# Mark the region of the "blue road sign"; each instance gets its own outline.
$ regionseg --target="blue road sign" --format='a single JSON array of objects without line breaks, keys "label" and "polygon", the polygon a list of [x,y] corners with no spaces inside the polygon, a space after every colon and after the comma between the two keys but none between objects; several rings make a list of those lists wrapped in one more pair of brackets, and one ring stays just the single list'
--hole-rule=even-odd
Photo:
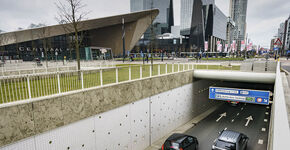
[{"label": "blue road sign", "polygon": [[247,89],[238,89],[232,88],[214,87],[210,87],[209,92],[209,99],[221,100],[228,101],[235,101],[247,103],[252,103],[265,105],[269,105],[270,93],[270,91],[253,90]]},{"label": "blue road sign", "polygon": [[279,50],[279,49],[280,48],[276,47],[275,46],[274,51]]}]

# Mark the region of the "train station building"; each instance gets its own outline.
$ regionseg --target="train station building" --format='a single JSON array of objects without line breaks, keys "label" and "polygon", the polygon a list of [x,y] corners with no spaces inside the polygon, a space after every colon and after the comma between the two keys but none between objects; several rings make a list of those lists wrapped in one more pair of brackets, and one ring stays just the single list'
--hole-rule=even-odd
[{"label": "train station building", "polygon": [[[79,33],[81,35],[80,56],[82,60],[92,60],[103,59],[122,56],[123,52],[123,44],[122,35],[125,34],[125,50],[130,51],[135,45],[159,13],[158,9],[142,11],[121,15],[95,19],[87,20],[79,22],[81,27]],[[56,25],[24,30],[4,33],[0,34],[0,56],[1,60],[20,59],[28,61],[34,60],[35,58],[53,60],[61,60],[63,59],[72,60],[76,58],[75,50],[73,44],[73,33],[65,29],[71,24],[59,24],[61,25]],[[123,23],[124,19],[124,33],[122,29]]]}]

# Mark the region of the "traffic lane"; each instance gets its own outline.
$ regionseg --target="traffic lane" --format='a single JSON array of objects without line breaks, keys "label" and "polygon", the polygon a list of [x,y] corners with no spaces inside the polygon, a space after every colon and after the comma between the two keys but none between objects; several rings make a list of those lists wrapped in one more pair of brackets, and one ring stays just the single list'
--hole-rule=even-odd
[{"label": "traffic lane", "polygon": [[[206,118],[200,122],[194,127],[188,130],[186,133],[197,137],[199,141],[199,148],[202,150],[206,150],[211,149],[211,146],[218,135],[218,133],[224,129],[233,130],[241,132],[245,134],[250,138],[248,144],[248,149],[261,150],[265,150],[267,147],[268,132],[270,112],[270,106],[267,110],[267,106],[261,105],[246,104],[246,105],[242,104],[236,107],[231,106],[227,104],[224,104],[217,110],[211,114]],[[250,120],[247,126],[245,126],[247,122],[247,118],[252,115],[253,120]],[[221,117],[220,114],[226,112],[226,116],[221,118],[217,123],[217,120]],[[263,127],[266,131],[261,131]],[[264,119],[267,119],[267,122],[264,122]],[[258,143],[260,139],[260,145]]]},{"label": "traffic lane", "polygon": [[[225,122],[229,122],[231,120],[228,118],[231,118],[240,111],[241,106],[239,105],[236,107],[229,106],[228,104],[224,104],[218,109],[212,113],[207,117],[201,121],[192,128],[187,131],[186,134],[192,135],[198,138],[199,144],[199,149],[202,150],[206,150],[211,149],[213,142],[216,138],[217,137],[219,132],[226,128],[227,128],[227,126]],[[225,113],[226,111],[226,116],[221,118],[220,117],[221,114]],[[222,100],[221,103],[223,103]]]},{"label": "traffic lane", "polygon": [[[241,116],[235,119],[235,123],[231,124],[229,128],[229,129],[241,132],[245,134],[250,138],[248,144],[248,149],[259,150],[266,150],[267,148],[268,132],[270,117],[270,107],[262,105],[246,104],[241,108],[244,108],[241,113]],[[251,118],[252,120],[247,121],[249,120],[246,118]],[[247,124],[248,121],[248,126]]]}]

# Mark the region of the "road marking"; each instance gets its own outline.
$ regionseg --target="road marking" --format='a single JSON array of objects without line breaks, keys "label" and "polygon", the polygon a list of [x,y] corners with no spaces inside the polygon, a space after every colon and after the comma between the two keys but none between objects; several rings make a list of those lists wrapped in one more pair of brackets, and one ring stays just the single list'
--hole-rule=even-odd
[{"label": "road marking", "polygon": [[267,112],[264,113],[267,115],[269,115],[269,113]]},{"label": "road marking", "polygon": [[237,113],[237,116],[239,116],[239,113]]},{"label": "road marking", "polygon": [[219,115],[221,116],[215,121],[218,122],[222,117],[226,117],[226,112],[223,113]]},{"label": "road marking", "polygon": [[265,132],[266,130],[266,128],[262,128],[261,131]]},{"label": "road marking", "polygon": [[265,107],[268,109],[269,109],[269,106]]},{"label": "road marking", "polygon": [[258,144],[263,144],[263,140],[259,139],[258,142]]},{"label": "road marking", "polygon": [[268,120],[266,119],[264,119],[264,122],[268,122]]},{"label": "road marking", "polygon": [[245,109],[243,108],[242,106],[241,110]]},{"label": "road marking", "polygon": [[244,125],[247,126],[248,126],[249,122],[254,119],[252,118],[254,117],[250,116],[246,118],[247,120],[246,124]]},{"label": "road marking", "polygon": [[227,130],[227,128],[223,129],[226,130]]},{"label": "road marking", "polygon": [[231,122],[234,122],[234,119],[232,119]]}]

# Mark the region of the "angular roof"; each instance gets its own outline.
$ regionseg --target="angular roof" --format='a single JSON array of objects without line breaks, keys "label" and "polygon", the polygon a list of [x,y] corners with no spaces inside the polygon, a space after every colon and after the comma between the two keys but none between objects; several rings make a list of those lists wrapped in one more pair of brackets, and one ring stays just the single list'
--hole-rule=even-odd
[{"label": "angular roof", "polygon": [[[73,33],[72,32],[66,31],[65,28],[69,28],[72,24],[61,24],[59,25],[55,25],[38,28],[24,30],[11,32],[7,32],[2,34],[0,34],[0,46],[13,44],[23,42],[40,39],[50,37],[57,36],[69,33]],[[127,23],[135,21],[136,21],[146,16],[151,15],[153,20],[154,20],[159,13],[159,9],[151,9],[153,10],[148,10],[137,12],[107,17],[94,19],[86,20],[79,22],[79,24],[81,27],[80,31],[88,30],[106,27],[115,25],[122,24],[122,18],[124,18],[126,24]]]}]

